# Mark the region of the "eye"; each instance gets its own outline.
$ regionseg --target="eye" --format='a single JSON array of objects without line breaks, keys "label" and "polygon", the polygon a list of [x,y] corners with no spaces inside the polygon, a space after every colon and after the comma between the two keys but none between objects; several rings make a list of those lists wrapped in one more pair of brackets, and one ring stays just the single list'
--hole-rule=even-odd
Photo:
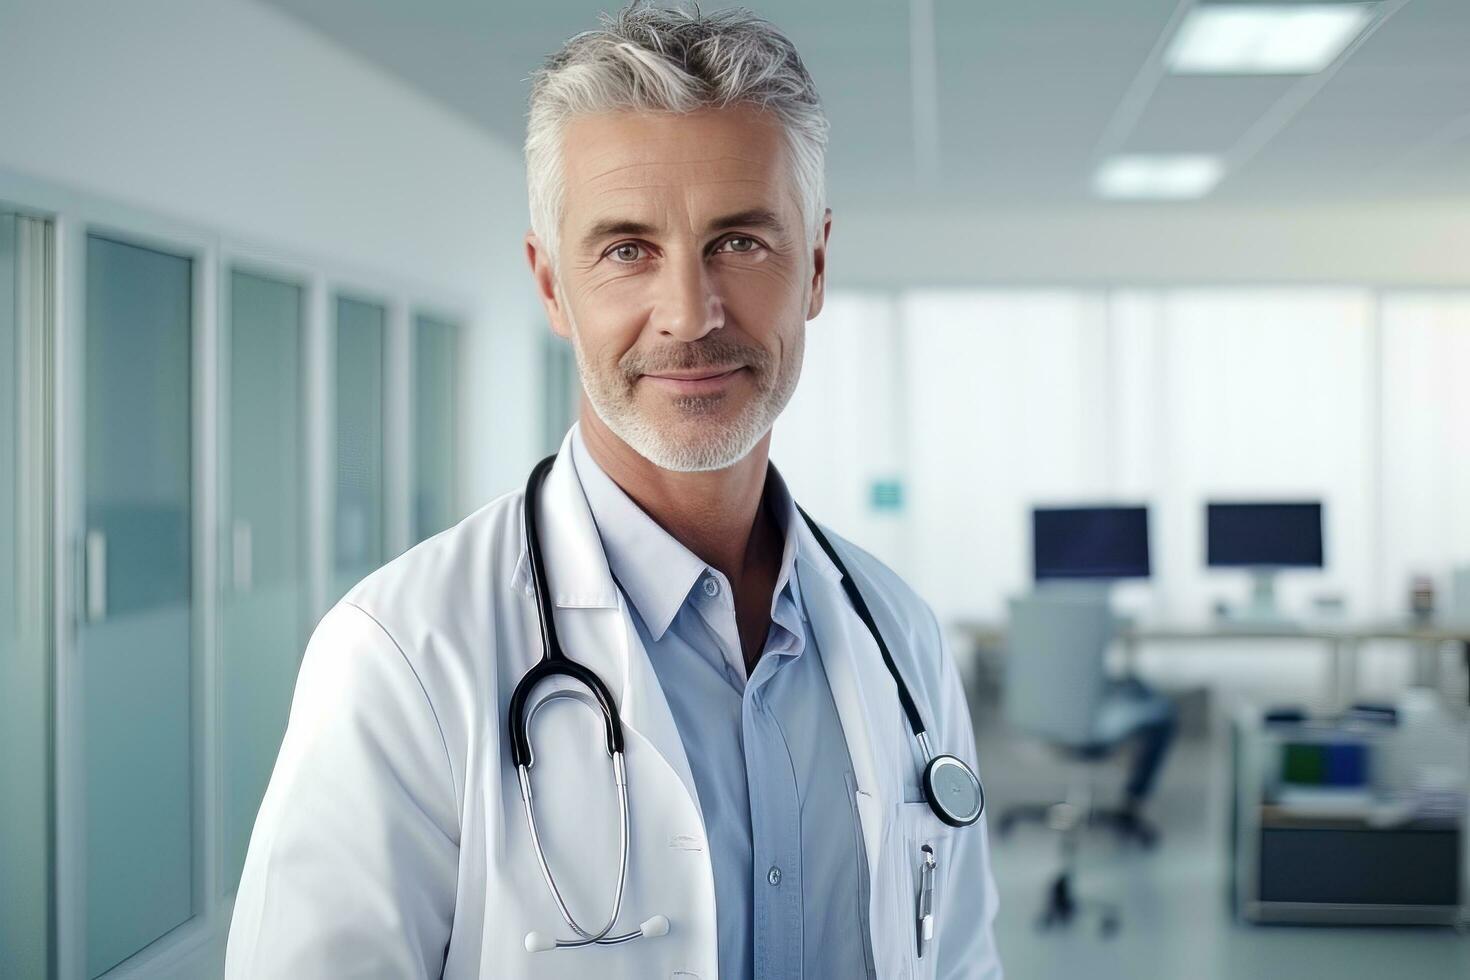
[{"label": "eye", "polygon": [[636,262],[643,256],[642,246],[633,242],[626,242],[616,245],[605,254],[619,263],[628,264]]},{"label": "eye", "polygon": [[755,251],[761,247],[760,243],[752,237],[744,236],[732,236],[724,241],[721,245],[721,249],[736,253],[747,253]]}]

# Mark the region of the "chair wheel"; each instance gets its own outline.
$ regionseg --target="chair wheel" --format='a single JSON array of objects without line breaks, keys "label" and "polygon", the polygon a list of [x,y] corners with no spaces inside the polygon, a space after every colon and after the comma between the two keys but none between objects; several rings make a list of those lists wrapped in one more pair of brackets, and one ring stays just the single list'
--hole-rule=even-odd
[{"label": "chair wheel", "polygon": [[1119,922],[1116,916],[1110,914],[1104,916],[1101,921],[1099,929],[1101,937],[1105,939],[1110,939],[1117,935],[1119,928]]}]

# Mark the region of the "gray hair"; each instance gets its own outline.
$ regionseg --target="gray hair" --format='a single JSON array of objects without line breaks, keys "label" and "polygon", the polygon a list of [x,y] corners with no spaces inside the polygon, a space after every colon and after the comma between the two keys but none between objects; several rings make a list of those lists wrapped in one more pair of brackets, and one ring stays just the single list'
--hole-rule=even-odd
[{"label": "gray hair", "polygon": [[624,110],[680,113],[750,104],[773,113],[783,127],[799,197],[807,240],[814,241],[825,210],[824,163],[828,126],[816,89],[792,42],[768,22],[743,7],[703,15],[697,7],[665,9],[634,0],[615,16],[603,15],[601,29],[574,35],[533,74],[525,152],[532,229],[555,262],[564,191],[561,151],[564,126],[573,116]]}]

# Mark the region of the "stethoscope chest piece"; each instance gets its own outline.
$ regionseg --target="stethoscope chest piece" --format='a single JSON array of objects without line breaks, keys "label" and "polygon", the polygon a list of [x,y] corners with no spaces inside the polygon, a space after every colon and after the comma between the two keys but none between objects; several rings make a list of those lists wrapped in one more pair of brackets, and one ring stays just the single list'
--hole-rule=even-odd
[{"label": "stethoscope chest piece", "polygon": [[979,818],[984,806],[984,793],[978,778],[970,767],[954,755],[940,754],[933,757],[925,767],[922,778],[924,792],[932,810],[944,822],[955,827],[969,826]]}]

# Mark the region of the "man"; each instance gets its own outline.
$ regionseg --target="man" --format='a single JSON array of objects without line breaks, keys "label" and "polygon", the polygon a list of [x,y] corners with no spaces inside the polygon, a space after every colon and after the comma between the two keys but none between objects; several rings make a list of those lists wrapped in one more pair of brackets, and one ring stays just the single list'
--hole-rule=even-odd
[{"label": "man", "polygon": [[[931,811],[920,782],[926,761],[878,648],[847,596],[838,565],[807,527],[767,457],[771,427],[798,383],[806,322],[822,309],[830,215],[823,206],[824,117],[813,85],[788,39],[739,9],[708,16],[636,5],[558,50],[534,80],[527,146],[532,225],[525,249],[552,328],[573,344],[586,398],[535,507],[545,582],[531,565],[521,493],[502,498],[371,575],[324,618],[308,648],[280,757],[256,825],[231,927],[229,977],[1000,977],[985,821],[952,828]],[[973,733],[957,674],[930,609],[883,565],[829,532],[926,724],[933,749],[975,765]],[[551,642],[536,618],[543,588],[562,649],[608,684],[624,734],[630,819],[625,888],[619,871],[620,827],[599,714],[563,697],[534,709],[534,839],[506,734],[511,692]],[[551,948],[597,929],[616,908],[607,936],[633,932],[628,943]]]}]

